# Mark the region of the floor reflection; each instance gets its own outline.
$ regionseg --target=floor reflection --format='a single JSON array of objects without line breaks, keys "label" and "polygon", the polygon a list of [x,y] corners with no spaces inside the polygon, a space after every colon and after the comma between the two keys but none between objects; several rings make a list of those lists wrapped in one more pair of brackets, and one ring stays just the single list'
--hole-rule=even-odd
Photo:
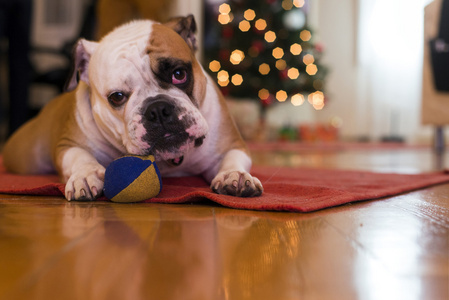
[{"label": "floor reflection", "polygon": [[[301,255],[304,255],[302,242],[318,238],[320,222],[306,215],[283,213],[279,214],[233,210],[216,206],[199,206],[193,210],[185,205],[154,205],[142,206],[106,204],[101,209],[85,203],[67,203],[64,207],[63,234],[68,237],[76,237],[94,227],[79,245],[70,250],[68,255],[63,258],[65,264],[73,266],[73,273],[65,275],[64,279],[85,287],[76,297],[81,297],[91,294],[99,294],[108,285],[108,295],[150,299],[292,299],[292,295],[300,295],[302,286]],[[52,285],[63,279],[52,277]],[[123,286],[127,287],[123,296]]]},{"label": "floor reflection", "polygon": [[362,247],[370,251],[359,251],[354,266],[356,274],[356,285],[359,291],[359,295],[363,295],[364,299],[373,300],[394,299],[415,300],[422,299],[421,288],[423,273],[422,239],[423,227],[422,221],[417,217],[389,210],[390,211],[379,211],[376,215],[372,215],[371,222],[364,218],[364,223],[357,233],[357,239]]}]

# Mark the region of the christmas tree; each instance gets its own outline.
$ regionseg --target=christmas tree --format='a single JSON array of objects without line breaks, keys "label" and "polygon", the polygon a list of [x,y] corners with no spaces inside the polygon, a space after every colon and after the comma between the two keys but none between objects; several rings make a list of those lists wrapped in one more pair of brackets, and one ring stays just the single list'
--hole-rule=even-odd
[{"label": "christmas tree", "polygon": [[217,81],[223,93],[234,98],[252,98],[260,101],[263,108],[277,102],[291,101],[293,105],[298,106],[304,103],[306,99],[315,109],[320,110],[325,106],[324,87],[324,81],[327,70],[320,63],[323,48],[318,44],[314,44],[312,32],[308,25],[307,18],[307,2],[303,0],[229,0],[213,8],[212,14],[213,19],[206,23],[208,28],[205,39],[205,51],[206,67],[210,73]]}]

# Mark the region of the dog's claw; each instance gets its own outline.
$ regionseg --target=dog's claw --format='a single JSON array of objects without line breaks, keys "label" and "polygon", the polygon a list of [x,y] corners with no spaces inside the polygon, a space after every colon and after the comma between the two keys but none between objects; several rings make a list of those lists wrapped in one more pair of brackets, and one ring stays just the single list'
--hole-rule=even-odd
[{"label": "dog's claw", "polygon": [[66,199],[69,201],[71,201],[73,198],[72,199],[73,195],[72,197],[72,192],[68,192],[66,195]]},{"label": "dog's claw", "polygon": [[259,196],[263,193],[263,188],[261,182],[257,178],[252,176],[248,172],[230,171],[228,172],[220,172],[212,181],[211,185],[211,189],[218,194],[222,194],[243,197],[250,197]]},{"label": "dog's claw", "polygon": [[72,174],[66,184],[65,193],[67,200],[72,201],[70,200],[86,201],[93,200],[99,197],[103,188],[104,182],[103,183],[104,177],[101,175],[104,174],[104,167],[100,165],[96,166],[89,166],[85,168],[80,168],[79,171]]},{"label": "dog's claw", "polygon": [[98,195],[98,191],[96,187],[94,186],[92,187],[91,188],[92,195],[95,199]]}]

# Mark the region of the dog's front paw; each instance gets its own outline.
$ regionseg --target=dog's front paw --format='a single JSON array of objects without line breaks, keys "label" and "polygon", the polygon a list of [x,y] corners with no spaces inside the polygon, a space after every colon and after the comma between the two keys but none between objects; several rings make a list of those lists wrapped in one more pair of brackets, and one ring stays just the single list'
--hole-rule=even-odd
[{"label": "dog's front paw", "polygon": [[103,190],[105,169],[103,166],[99,165],[97,166],[92,166],[84,167],[79,169],[70,176],[66,184],[65,189],[65,196],[68,201],[74,200],[81,201],[86,201],[93,200],[101,196]]},{"label": "dog's front paw", "polygon": [[248,172],[232,171],[219,172],[216,177],[212,180],[211,184],[211,188],[215,193],[243,197],[251,197],[260,196],[263,191],[263,187],[261,183],[258,178],[251,176]]}]

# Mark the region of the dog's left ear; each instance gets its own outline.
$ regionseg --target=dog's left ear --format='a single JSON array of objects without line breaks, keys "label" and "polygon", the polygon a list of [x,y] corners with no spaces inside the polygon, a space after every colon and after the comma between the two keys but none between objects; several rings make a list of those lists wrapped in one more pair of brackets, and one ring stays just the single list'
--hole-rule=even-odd
[{"label": "dog's left ear", "polygon": [[84,81],[89,85],[88,74],[88,68],[89,62],[91,57],[99,43],[90,41],[84,39],[80,39],[77,43],[74,48],[73,62],[72,69],[69,75],[69,77],[65,85],[65,91],[71,91],[75,89],[78,84],[78,80]]},{"label": "dog's left ear", "polygon": [[193,15],[189,15],[185,17],[178,17],[170,19],[168,22],[164,23],[164,25],[170,27],[182,37],[193,51],[197,51],[197,45],[195,33],[196,33],[197,29],[196,23]]}]

